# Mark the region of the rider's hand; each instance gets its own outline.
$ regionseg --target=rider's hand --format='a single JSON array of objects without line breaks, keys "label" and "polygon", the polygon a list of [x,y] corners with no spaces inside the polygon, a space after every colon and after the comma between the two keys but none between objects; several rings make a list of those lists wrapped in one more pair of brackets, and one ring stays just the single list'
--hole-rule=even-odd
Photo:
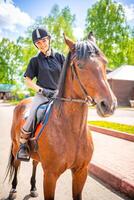
[{"label": "rider's hand", "polygon": [[40,93],[44,95],[45,97],[49,98],[56,97],[56,96],[58,92],[58,90],[52,90],[44,88],[42,88]]}]

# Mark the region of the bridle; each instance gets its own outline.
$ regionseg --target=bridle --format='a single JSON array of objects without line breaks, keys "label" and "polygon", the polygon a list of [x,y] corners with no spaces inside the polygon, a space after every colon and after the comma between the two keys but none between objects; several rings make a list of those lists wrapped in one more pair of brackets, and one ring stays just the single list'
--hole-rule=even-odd
[{"label": "bridle", "polygon": [[69,102],[81,103],[86,104],[94,104],[94,100],[89,96],[88,95],[86,91],[79,78],[74,65],[74,59],[76,58],[76,54],[75,53],[71,60],[70,66],[72,71],[72,75],[74,75],[76,79],[83,94],[84,98],[85,99],[77,98],[73,98],[69,97],[71,98],[63,97],[58,97],[58,95],[55,99],[62,101]]}]

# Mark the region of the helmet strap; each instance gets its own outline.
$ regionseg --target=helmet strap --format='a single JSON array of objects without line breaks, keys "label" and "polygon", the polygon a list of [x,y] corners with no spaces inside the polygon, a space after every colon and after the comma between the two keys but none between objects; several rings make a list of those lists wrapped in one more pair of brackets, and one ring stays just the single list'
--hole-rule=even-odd
[{"label": "helmet strap", "polygon": [[47,57],[51,55],[51,53],[50,42],[50,38],[49,41],[49,45],[48,49],[45,54],[46,56]]},{"label": "helmet strap", "polygon": [[45,56],[47,57],[51,55],[51,48],[49,47],[50,48],[46,51]]}]

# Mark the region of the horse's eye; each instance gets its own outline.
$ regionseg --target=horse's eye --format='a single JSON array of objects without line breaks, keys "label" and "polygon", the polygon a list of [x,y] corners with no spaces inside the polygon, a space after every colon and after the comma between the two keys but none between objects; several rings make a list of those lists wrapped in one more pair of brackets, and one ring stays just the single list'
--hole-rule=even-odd
[{"label": "horse's eye", "polygon": [[81,63],[77,63],[77,65],[81,70],[83,68],[83,64]]}]

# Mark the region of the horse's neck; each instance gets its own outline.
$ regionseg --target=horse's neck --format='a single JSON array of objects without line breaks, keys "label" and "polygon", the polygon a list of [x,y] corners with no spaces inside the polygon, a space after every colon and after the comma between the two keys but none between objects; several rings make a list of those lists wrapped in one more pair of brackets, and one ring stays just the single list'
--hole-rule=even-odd
[{"label": "horse's neck", "polygon": [[[87,104],[75,102],[63,102],[63,109],[66,116],[71,117],[71,120],[74,121],[76,120],[78,125],[79,122],[80,123],[87,123],[87,120],[88,108]],[[77,79],[73,76],[72,75],[71,67],[70,66],[67,72],[65,83],[65,89],[64,96],[65,98],[80,99],[84,99],[84,97]]]},{"label": "horse's neck", "polygon": [[77,99],[84,99],[85,97],[83,94],[83,93],[82,89],[78,80],[78,78],[76,78],[76,76],[74,72],[72,71],[71,67],[69,67],[66,75],[65,86],[64,86],[65,88],[64,97],[67,97]]}]

